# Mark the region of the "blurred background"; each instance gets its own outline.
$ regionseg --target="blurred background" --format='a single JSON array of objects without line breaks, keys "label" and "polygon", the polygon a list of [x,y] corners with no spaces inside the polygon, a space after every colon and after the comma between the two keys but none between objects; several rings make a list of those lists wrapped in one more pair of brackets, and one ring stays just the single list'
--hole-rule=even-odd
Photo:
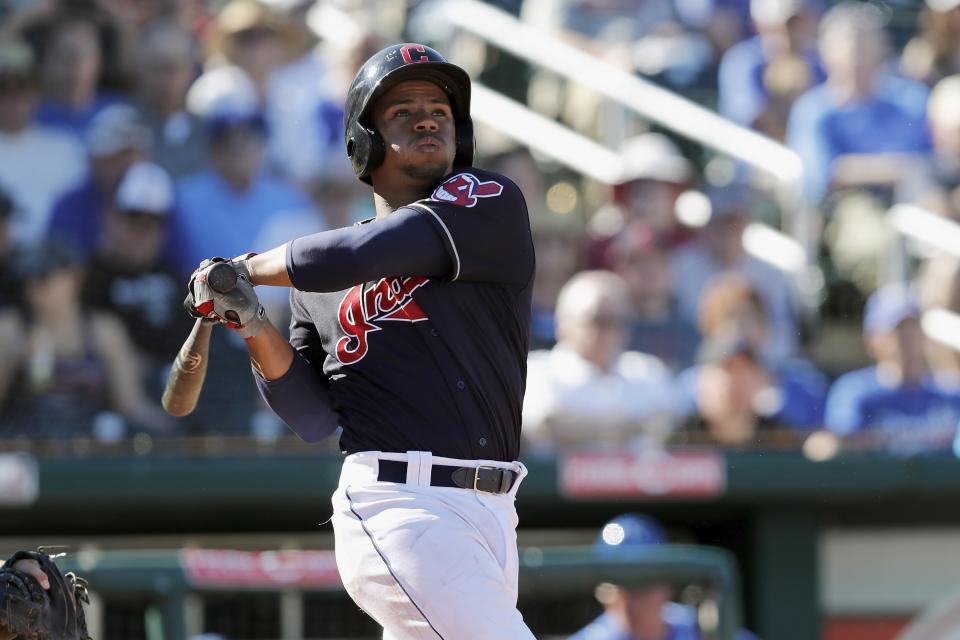
[{"label": "blurred background", "polygon": [[[187,276],[201,259],[270,248],[298,236],[351,224],[373,214],[370,189],[355,179],[342,144],[345,89],[364,59],[390,42],[415,41],[433,45],[472,75],[479,165],[512,178],[526,195],[538,257],[522,458],[533,471],[520,492],[521,608],[538,638],[566,638],[620,601],[603,585],[641,585],[654,612],[681,605],[702,638],[737,638],[741,626],[768,640],[877,640],[957,637],[945,619],[960,617],[960,438],[960,3],[955,0],[499,0],[2,0],[0,9],[0,541],[7,552],[40,544],[65,545],[68,563],[92,578],[91,628],[97,640],[376,638],[377,627],[343,597],[332,561],[329,496],[340,468],[336,441],[309,447],[294,436],[257,398],[242,342],[229,331],[215,331],[201,404],[189,418],[171,419],[158,404],[167,371],[192,323],[181,308]],[[598,562],[595,540],[605,521],[627,512],[654,519],[663,534],[615,563]],[[263,290],[274,324],[286,324],[287,292]]]}]

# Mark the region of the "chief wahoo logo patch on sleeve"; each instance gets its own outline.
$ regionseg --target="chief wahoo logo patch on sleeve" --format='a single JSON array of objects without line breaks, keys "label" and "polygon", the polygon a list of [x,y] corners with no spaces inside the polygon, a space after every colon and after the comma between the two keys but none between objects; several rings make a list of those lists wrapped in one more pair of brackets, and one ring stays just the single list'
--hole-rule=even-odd
[{"label": "chief wahoo logo patch on sleeve", "polygon": [[443,202],[447,202],[468,208],[476,205],[479,198],[483,198],[499,196],[503,190],[503,185],[493,180],[482,181],[471,173],[461,173],[451,177],[440,185],[431,195],[431,199]]}]

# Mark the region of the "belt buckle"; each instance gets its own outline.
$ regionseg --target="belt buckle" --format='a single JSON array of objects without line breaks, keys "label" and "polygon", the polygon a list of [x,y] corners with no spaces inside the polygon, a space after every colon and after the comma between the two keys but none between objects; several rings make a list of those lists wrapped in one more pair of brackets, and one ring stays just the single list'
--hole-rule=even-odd
[{"label": "belt buckle", "polygon": [[495,470],[499,467],[480,465],[475,468],[473,484],[473,490],[478,491],[477,484],[479,480],[479,474],[481,469]]}]

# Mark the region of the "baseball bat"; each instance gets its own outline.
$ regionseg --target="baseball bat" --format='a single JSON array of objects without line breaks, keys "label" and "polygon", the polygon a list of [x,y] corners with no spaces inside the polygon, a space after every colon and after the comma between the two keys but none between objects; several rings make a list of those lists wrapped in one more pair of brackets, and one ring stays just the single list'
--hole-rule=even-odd
[{"label": "baseball bat", "polygon": [[[198,318],[173,363],[161,401],[163,407],[171,416],[180,417],[190,414],[196,407],[206,374],[208,364],[209,342],[214,323]],[[237,272],[229,263],[216,263],[207,274],[207,282],[213,290],[219,293],[228,293],[236,286]]]}]

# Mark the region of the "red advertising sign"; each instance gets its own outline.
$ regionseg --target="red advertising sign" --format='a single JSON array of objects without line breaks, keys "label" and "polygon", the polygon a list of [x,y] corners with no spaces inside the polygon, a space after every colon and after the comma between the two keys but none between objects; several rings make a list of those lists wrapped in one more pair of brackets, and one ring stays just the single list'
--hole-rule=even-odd
[{"label": "red advertising sign", "polygon": [[560,458],[560,491],[568,497],[580,498],[619,497],[712,497],[723,493],[726,487],[726,462],[722,455],[713,451],[651,452],[608,451],[571,451]]},{"label": "red advertising sign", "polygon": [[336,588],[342,585],[338,572],[333,551],[310,551],[300,550],[251,552],[247,551],[200,549],[186,549],[181,552],[180,560],[187,578],[194,585],[200,587],[235,587],[258,588],[295,587],[306,588]]}]

